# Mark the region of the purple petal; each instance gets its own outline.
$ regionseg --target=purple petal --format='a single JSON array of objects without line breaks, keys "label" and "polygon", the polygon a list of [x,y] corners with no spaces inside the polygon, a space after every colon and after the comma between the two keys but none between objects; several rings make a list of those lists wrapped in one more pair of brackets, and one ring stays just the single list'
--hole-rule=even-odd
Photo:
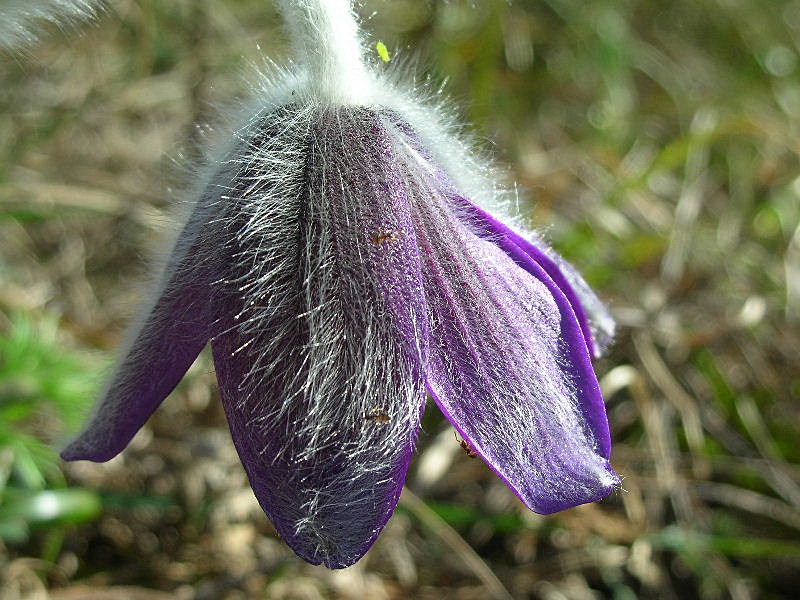
[{"label": "purple petal", "polygon": [[452,202],[451,185],[442,185],[437,172],[420,153],[408,152],[403,158],[419,183],[412,196],[414,226],[422,257],[430,326],[426,383],[436,402],[463,436],[533,511],[549,513],[605,497],[619,481],[609,464],[610,440],[605,409],[583,334],[568,299],[544,270],[528,255],[517,248],[512,259],[496,242],[478,237],[464,216],[464,207]]},{"label": "purple petal", "polygon": [[305,560],[337,569],[353,564],[369,549],[395,509],[412,453],[426,396],[419,367],[426,314],[418,252],[406,193],[389,146],[373,112],[353,108],[328,111],[296,120],[254,157],[247,171],[264,173],[263,161],[286,165],[281,181],[251,182],[241,196],[240,233],[232,237],[228,330],[212,341],[220,389],[233,438],[259,502],[285,541]]},{"label": "purple petal", "polygon": [[207,254],[209,230],[214,208],[202,200],[194,210],[177,240],[159,286],[155,289],[156,299],[143,313],[138,328],[131,330],[132,336],[105,389],[91,419],[81,434],[62,451],[61,456],[66,460],[107,461],[121,452],[154,411],[175,387],[211,337],[214,323],[211,282],[216,270],[213,256]]},{"label": "purple petal", "polygon": [[[433,310],[431,330],[435,333],[427,379],[429,389],[443,411],[472,446],[502,476],[532,510],[546,514],[607,496],[618,481],[606,460],[611,448],[604,406],[580,329],[566,298],[542,270],[533,276],[537,268],[532,262],[524,272],[496,246],[459,227],[457,221],[451,219],[446,230],[444,220],[429,212],[417,226],[417,235],[431,259],[426,262],[426,295]],[[449,231],[446,240],[439,234],[442,230]]]},{"label": "purple petal", "polygon": [[495,243],[523,268],[527,269],[528,260],[520,259],[522,252],[541,267],[566,296],[578,320],[591,356],[599,358],[613,341],[615,324],[604,305],[573,266],[559,255],[538,237],[531,233],[526,237],[518,233],[457,192],[447,175],[431,156],[412,127],[394,111],[384,111],[384,117],[405,136],[405,142],[419,155],[438,182],[442,190],[447,190],[453,203],[476,234]]},{"label": "purple petal", "polygon": [[[481,237],[492,241],[524,269],[528,270],[527,266],[531,262],[522,257],[525,255],[534,261],[560,289],[569,302],[579,323],[590,354],[598,358],[613,339],[613,321],[603,305],[583,279],[571,265],[539,240],[534,244],[465,198],[455,194],[452,199],[462,212],[462,216],[472,225],[474,231]],[[593,319],[587,314],[586,305],[592,309]]]},{"label": "purple petal", "polygon": [[593,354],[596,358],[601,357],[613,342],[615,334],[615,322],[604,303],[598,297],[574,266],[552,249],[545,241],[531,232],[525,236],[524,240],[531,239],[530,243],[550,258],[555,268],[561,272],[571,288],[573,295],[577,297],[588,319],[594,345]]}]

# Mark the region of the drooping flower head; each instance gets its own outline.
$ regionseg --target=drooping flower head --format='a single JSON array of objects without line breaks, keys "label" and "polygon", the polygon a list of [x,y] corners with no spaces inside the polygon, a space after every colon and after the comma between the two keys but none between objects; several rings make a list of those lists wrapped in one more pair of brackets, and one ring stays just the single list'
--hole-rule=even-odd
[{"label": "drooping flower head", "polygon": [[440,121],[439,115],[364,66],[355,21],[346,0],[285,0],[282,4],[303,67],[287,72],[256,94],[258,105],[232,136],[232,142],[212,164],[212,173],[179,235],[164,274],[86,430],[63,453],[64,458],[106,461],[120,452],[179,380],[204,346],[211,342],[220,391],[233,439],[258,500],[284,540],[305,560],[336,569],[353,564],[369,549],[395,509],[410,462],[427,396],[431,397],[466,441],[534,512],[550,513],[605,497],[619,480],[609,464],[610,442],[605,410],[590,357],[610,340],[614,324],[578,274],[535,237],[527,237],[505,225],[476,203],[497,201],[501,193],[481,175],[476,160]]}]

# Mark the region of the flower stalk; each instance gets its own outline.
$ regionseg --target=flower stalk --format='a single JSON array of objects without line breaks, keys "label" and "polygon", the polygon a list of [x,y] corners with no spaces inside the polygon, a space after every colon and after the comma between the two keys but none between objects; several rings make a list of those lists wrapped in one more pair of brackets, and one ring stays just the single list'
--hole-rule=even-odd
[{"label": "flower stalk", "polygon": [[278,4],[284,18],[292,47],[294,60],[305,71],[308,78],[308,87],[302,90],[309,94],[309,99],[326,99],[333,104],[359,104],[369,100],[373,84],[363,61],[364,50],[351,4],[348,0],[279,0]]}]

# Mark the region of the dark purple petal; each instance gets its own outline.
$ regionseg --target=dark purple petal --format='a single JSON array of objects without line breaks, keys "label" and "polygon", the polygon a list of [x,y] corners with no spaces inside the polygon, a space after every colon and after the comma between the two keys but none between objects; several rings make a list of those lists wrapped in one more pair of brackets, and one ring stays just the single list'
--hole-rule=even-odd
[{"label": "dark purple petal", "polygon": [[496,246],[459,227],[455,219],[449,222],[447,238],[441,236],[445,220],[428,212],[417,226],[417,236],[430,259],[426,264],[426,294],[432,310],[430,360],[427,379],[429,389],[441,408],[471,445],[505,479],[531,509],[546,514],[605,497],[618,481],[607,461],[611,448],[604,406],[582,334],[567,299],[546,275],[533,264],[523,271]]},{"label": "dark purple petal", "polygon": [[420,369],[426,314],[418,251],[405,189],[384,134],[373,112],[352,108],[326,111],[298,119],[253,158],[247,172],[266,172],[259,165],[265,160],[286,165],[280,181],[251,182],[241,197],[241,222],[232,227],[231,271],[227,331],[212,341],[222,399],[236,446],[258,500],[284,540],[305,560],[337,569],[353,564],[369,549],[395,509],[411,457],[425,398]]},{"label": "dark purple petal", "polygon": [[404,155],[408,179],[417,182],[412,195],[414,226],[421,255],[430,323],[426,385],[440,407],[463,436],[531,509],[545,514],[602,498],[619,482],[609,463],[610,439],[605,409],[580,325],[565,294],[531,257],[509,242],[509,255],[496,242],[477,236],[464,213],[464,207],[453,201],[452,185],[442,185],[436,168],[428,164],[420,153],[409,152]]},{"label": "dark purple petal", "polygon": [[158,406],[175,387],[213,334],[212,282],[217,267],[214,256],[208,254],[211,221],[215,209],[202,199],[194,210],[177,240],[159,285],[154,292],[156,299],[143,313],[139,327],[132,330],[133,334],[104,391],[92,417],[82,433],[62,451],[61,456],[66,460],[107,461],[121,452]]}]

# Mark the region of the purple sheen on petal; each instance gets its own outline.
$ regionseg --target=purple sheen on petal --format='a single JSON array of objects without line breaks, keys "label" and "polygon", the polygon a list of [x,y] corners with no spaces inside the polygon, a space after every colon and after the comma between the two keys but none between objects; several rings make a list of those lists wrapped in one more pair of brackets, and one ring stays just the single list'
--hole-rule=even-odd
[{"label": "purple sheen on petal", "polygon": [[[394,111],[383,111],[382,116],[405,136],[405,142],[417,152],[432,172],[443,190],[447,190],[453,201],[463,215],[472,225],[479,237],[493,241],[513,258],[520,255],[518,249],[527,254],[546,272],[567,297],[580,324],[590,355],[598,359],[613,340],[614,323],[606,308],[575,269],[541,240],[534,243],[518,233],[457,192],[449,177],[427,151],[413,127]],[[523,268],[527,261],[521,261]]]},{"label": "purple sheen on petal", "polygon": [[453,199],[464,212],[465,217],[479,230],[475,232],[485,239],[489,239],[501,248],[518,264],[527,271],[530,261],[524,259],[520,252],[534,261],[550,278],[560,289],[567,299],[578,321],[589,352],[591,356],[596,356],[597,352],[588,316],[582,302],[565,275],[548,255],[513,230],[467,199],[458,195],[454,195]]},{"label": "purple sheen on petal", "polygon": [[[227,333],[212,343],[221,396],[234,443],[256,497],[281,537],[299,557],[312,564],[322,564],[331,569],[345,568],[357,562],[371,547],[394,512],[401,492],[413,451],[416,428],[398,442],[390,462],[386,462],[385,449],[371,454],[369,444],[376,444],[375,436],[352,425],[342,427],[339,432],[325,431],[327,448],[317,449],[319,442],[310,431],[298,431],[297,427],[313,408],[313,402],[299,397],[281,407],[282,385],[288,383],[279,376],[271,378],[274,388],[267,379],[257,388],[249,391],[246,402],[242,401],[241,381],[246,381],[251,360],[236,352],[240,340]],[[364,428],[379,428],[383,424],[364,419]],[[249,403],[258,403],[257,413],[249,409]],[[295,362],[284,367],[297,369],[303,367]]]},{"label": "purple sheen on petal", "polygon": [[[452,200],[452,185],[441,181],[435,169],[427,168],[428,179],[419,168],[420,155],[409,152],[404,158],[418,185],[413,196],[415,233],[421,252],[430,324],[426,384],[440,408],[477,453],[498,473],[530,508],[539,513],[550,513],[607,496],[619,480],[608,462],[610,439],[605,409],[582,329],[566,296],[538,264],[510,240],[505,251],[494,241],[477,236],[465,218],[463,208]],[[413,140],[405,143],[413,148]]]},{"label": "purple sheen on petal", "polygon": [[[540,274],[539,285],[503,273],[519,267],[500,266],[501,278],[481,289],[457,289],[456,280],[464,286],[464,275],[450,280],[445,270],[431,270],[431,285],[426,289],[430,304],[437,307],[439,317],[432,329],[440,338],[438,352],[431,350],[431,361],[427,378],[428,388],[439,406],[476,452],[484,458],[532,510],[546,514],[602,498],[619,482],[608,463],[608,434],[602,402],[584,344],[566,299],[547,289],[546,275]],[[481,280],[489,279],[493,265],[487,264],[488,255],[496,252],[495,261],[513,263],[488,242],[480,241],[482,260],[474,266]],[[527,299],[515,306],[510,298],[523,292],[528,292],[537,306]],[[542,312],[532,318],[528,315],[538,310]],[[434,301],[434,290],[442,292]]]},{"label": "purple sheen on petal", "polygon": [[[566,349],[567,368],[570,377],[581,391],[581,409],[589,424],[601,454],[606,458],[610,458],[611,450],[611,440],[605,405],[588,352],[591,346],[581,347],[581,341],[586,342],[585,331],[582,323],[577,322],[573,304],[560,285],[555,282],[538,262],[529,253],[524,251],[508,238],[499,244],[497,238],[490,241],[500,248],[517,264],[546,287],[547,291],[555,302],[561,315],[560,332],[561,343]],[[505,226],[494,219],[494,224],[498,229]],[[477,211],[482,210],[472,205]],[[538,255],[544,255],[537,250]]]},{"label": "purple sheen on petal", "polygon": [[[220,390],[233,438],[258,501],[288,545],[305,561],[337,569],[353,564],[371,547],[396,507],[412,453],[425,400],[421,369],[426,312],[418,252],[405,187],[382,128],[371,110],[349,108],[323,111],[295,121],[252,157],[234,190],[241,213],[228,243],[227,326],[212,342]],[[267,163],[288,165],[282,181],[255,182]]]},{"label": "purple sheen on petal", "polygon": [[155,410],[176,386],[213,334],[214,321],[211,280],[214,275],[213,258],[206,254],[204,228],[208,219],[208,209],[198,205],[177,240],[163,276],[157,299],[144,313],[144,317],[113,373],[91,419],[81,434],[60,453],[64,460],[86,460],[101,462],[109,460],[122,451]]},{"label": "purple sheen on petal", "polygon": [[594,344],[594,357],[599,359],[613,342],[615,334],[615,322],[604,303],[598,297],[574,266],[552,249],[543,239],[532,232],[527,232],[521,236],[550,258],[569,283],[577,296],[588,318]]}]

